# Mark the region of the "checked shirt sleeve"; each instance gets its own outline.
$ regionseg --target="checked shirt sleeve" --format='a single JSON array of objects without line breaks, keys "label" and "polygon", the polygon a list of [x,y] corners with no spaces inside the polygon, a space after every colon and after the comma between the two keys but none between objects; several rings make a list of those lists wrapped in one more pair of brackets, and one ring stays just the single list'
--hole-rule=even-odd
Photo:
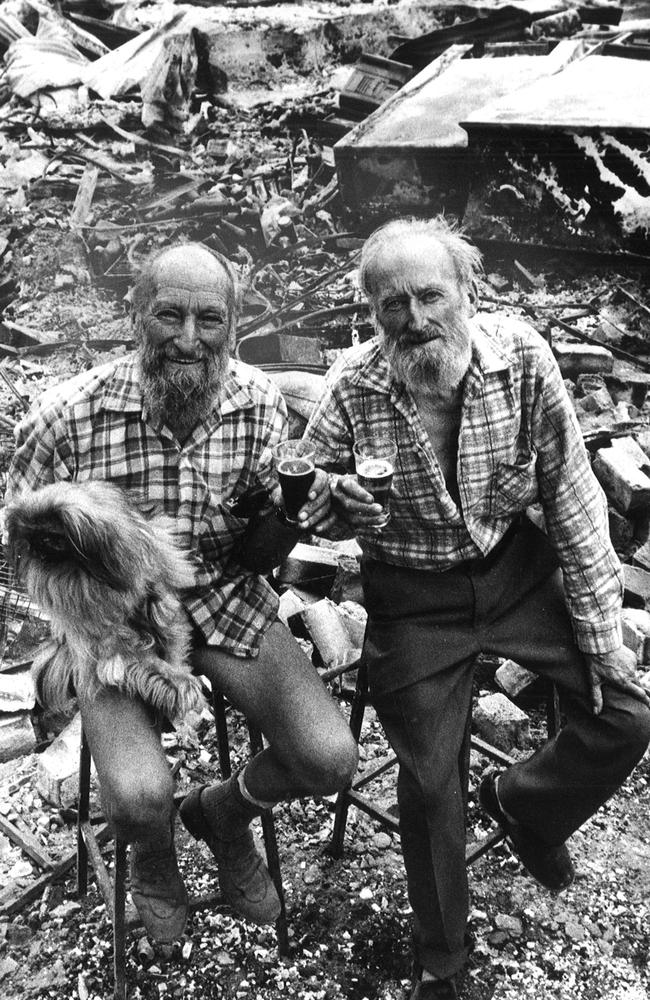
[{"label": "checked shirt sleeve", "polygon": [[537,474],[548,534],[557,552],[563,571],[566,595],[578,646],[584,653],[606,653],[621,644],[620,612],[623,590],[622,570],[609,538],[607,507],[604,495],[592,471],[575,414],[556,364],[549,350],[545,347],[537,373],[536,400],[533,409],[532,438],[538,451]]},{"label": "checked shirt sleeve", "polygon": [[316,446],[316,464],[325,469],[338,472],[351,471],[353,467],[352,449],[353,439],[353,432],[345,410],[346,388],[343,379],[336,381],[328,376],[328,384],[325,392],[311,416],[305,431],[304,437]]},{"label": "checked shirt sleeve", "polygon": [[24,490],[33,490],[58,480],[72,479],[73,460],[64,417],[60,406],[53,403],[37,403],[18,426],[16,430],[16,449],[8,472],[6,498],[7,502]]}]

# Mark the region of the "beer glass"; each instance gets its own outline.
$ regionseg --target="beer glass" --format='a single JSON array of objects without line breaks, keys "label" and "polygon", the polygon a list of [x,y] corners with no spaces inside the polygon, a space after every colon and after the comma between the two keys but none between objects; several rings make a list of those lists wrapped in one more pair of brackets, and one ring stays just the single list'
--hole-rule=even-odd
[{"label": "beer glass", "polygon": [[298,524],[298,513],[307,500],[309,491],[315,478],[315,450],[313,445],[300,439],[291,439],[278,444],[273,451],[276,469],[281,488],[286,519],[291,523]]},{"label": "beer glass", "polygon": [[360,485],[372,494],[374,502],[380,504],[383,510],[381,520],[372,527],[378,529],[385,526],[390,521],[389,499],[397,451],[396,443],[392,438],[384,436],[367,436],[357,440],[353,447],[357,479]]}]

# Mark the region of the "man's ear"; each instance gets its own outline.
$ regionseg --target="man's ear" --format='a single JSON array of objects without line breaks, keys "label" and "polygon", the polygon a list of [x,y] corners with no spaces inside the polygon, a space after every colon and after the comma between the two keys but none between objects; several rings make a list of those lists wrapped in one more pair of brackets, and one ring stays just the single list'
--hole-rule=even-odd
[{"label": "man's ear", "polygon": [[472,279],[467,290],[468,300],[470,311],[470,315],[473,316],[477,313],[479,306],[479,293],[477,279]]}]

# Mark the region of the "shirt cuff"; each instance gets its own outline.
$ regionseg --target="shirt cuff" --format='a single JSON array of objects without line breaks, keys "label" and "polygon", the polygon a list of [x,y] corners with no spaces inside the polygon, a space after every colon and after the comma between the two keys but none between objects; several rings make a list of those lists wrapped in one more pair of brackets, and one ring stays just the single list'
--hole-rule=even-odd
[{"label": "shirt cuff", "polygon": [[581,652],[588,654],[604,654],[619,648],[622,644],[622,631],[620,615],[614,619],[597,623],[574,620],[573,625],[577,645]]}]

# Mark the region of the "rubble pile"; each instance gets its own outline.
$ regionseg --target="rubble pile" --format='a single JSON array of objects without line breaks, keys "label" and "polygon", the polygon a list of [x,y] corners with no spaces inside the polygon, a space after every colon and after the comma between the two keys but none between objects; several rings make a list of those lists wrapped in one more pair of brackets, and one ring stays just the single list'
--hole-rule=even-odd
[{"label": "rubble pile", "polygon": [[[135,268],[149,251],[174,240],[201,240],[233,259],[242,279],[243,299],[235,353],[243,360],[267,368],[289,404],[292,436],[301,434],[329,363],[345,348],[374,334],[355,274],[358,253],[372,220],[346,206],[422,207],[421,195],[442,190],[444,206],[463,210],[454,158],[443,185],[441,149],[467,145],[460,122],[476,110],[476,92],[466,82],[481,78],[503,97],[517,65],[523,83],[533,83],[619,37],[615,5],[516,4],[486,17],[480,8],[413,3],[408,25],[401,5],[352,4],[344,25],[340,4],[322,4],[318,18],[304,9],[288,42],[268,5],[169,5],[103,0],[101,4],[5,0],[0,17],[4,69],[0,75],[0,462],[0,492],[13,449],[13,429],[29,405],[49,385],[131,348],[125,300]],[[555,352],[609,506],[611,539],[625,564],[624,642],[637,656],[639,679],[650,690],[650,326],[646,264],[636,259],[612,263],[531,253],[515,226],[521,191],[504,176],[490,190],[491,205],[515,218],[499,244],[481,242],[487,268],[480,292],[485,312],[504,311],[531,322]],[[81,912],[61,909],[60,878],[74,866],[74,824],[78,776],[79,721],[50,718],[36,707],[28,669],[48,626],[17,588],[8,566],[0,566],[0,979],[15,972],[1,956],[4,933],[25,948],[31,927],[62,927]],[[365,621],[356,542],[324,543],[314,538],[299,544],[276,573],[282,615],[336,695],[347,701],[353,693]],[[225,978],[232,995],[250,995],[234,960],[256,962],[251,988],[264,984],[264,995],[337,996],[304,984],[319,953],[307,923],[327,922],[312,887],[322,877],[315,861],[301,869],[295,896],[303,906],[301,948],[314,949],[295,966],[272,965],[273,943],[266,931],[254,939],[220,912],[208,929],[220,939],[197,987],[216,990],[212,976]],[[544,693],[519,663],[486,660],[479,665],[474,718],[476,733],[510,754],[526,753],[543,731]],[[409,137],[394,138],[407,106],[430,118],[428,86],[439,95],[455,79],[453,100],[431,185],[423,180]],[[211,720],[206,712],[197,729],[166,733],[166,749],[177,769],[180,788],[211,777],[216,769]],[[392,912],[386,898],[398,901],[385,953],[395,955],[405,932],[399,921],[406,907],[403,884],[384,871],[373,890],[354,875],[360,918]],[[97,991],[108,948],[88,919],[74,960],[79,998]],[[289,844],[303,836],[319,852],[328,836],[326,802],[284,816],[282,835]],[[391,839],[355,818],[352,823],[367,873],[397,851]],[[142,940],[129,961],[140,963],[142,996],[163,995],[164,963]],[[478,912],[475,921],[484,926],[483,955],[515,948],[520,928]],[[361,765],[388,758],[388,749],[371,712]],[[341,926],[327,956],[345,972],[353,947]],[[334,58],[358,63],[336,87],[317,64]],[[67,972],[55,965],[51,980],[34,989],[64,988]],[[267,89],[290,78],[292,87],[300,77],[301,96]],[[470,835],[479,841],[486,829],[470,805]],[[191,995],[183,965],[171,995]],[[244,735],[235,718],[234,755],[247,753]],[[390,771],[380,794],[393,806],[395,781]],[[189,854],[198,891],[205,880],[202,865]],[[605,955],[611,941],[601,927],[596,947]],[[394,153],[372,143],[383,128]],[[186,940],[181,960],[192,965],[192,939]],[[485,760],[473,755],[473,775],[485,770]],[[194,952],[212,947],[196,934]],[[102,931],[106,942],[111,931],[104,913]],[[405,973],[393,957],[395,980]],[[251,25],[263,26],[264,45]]]}]

